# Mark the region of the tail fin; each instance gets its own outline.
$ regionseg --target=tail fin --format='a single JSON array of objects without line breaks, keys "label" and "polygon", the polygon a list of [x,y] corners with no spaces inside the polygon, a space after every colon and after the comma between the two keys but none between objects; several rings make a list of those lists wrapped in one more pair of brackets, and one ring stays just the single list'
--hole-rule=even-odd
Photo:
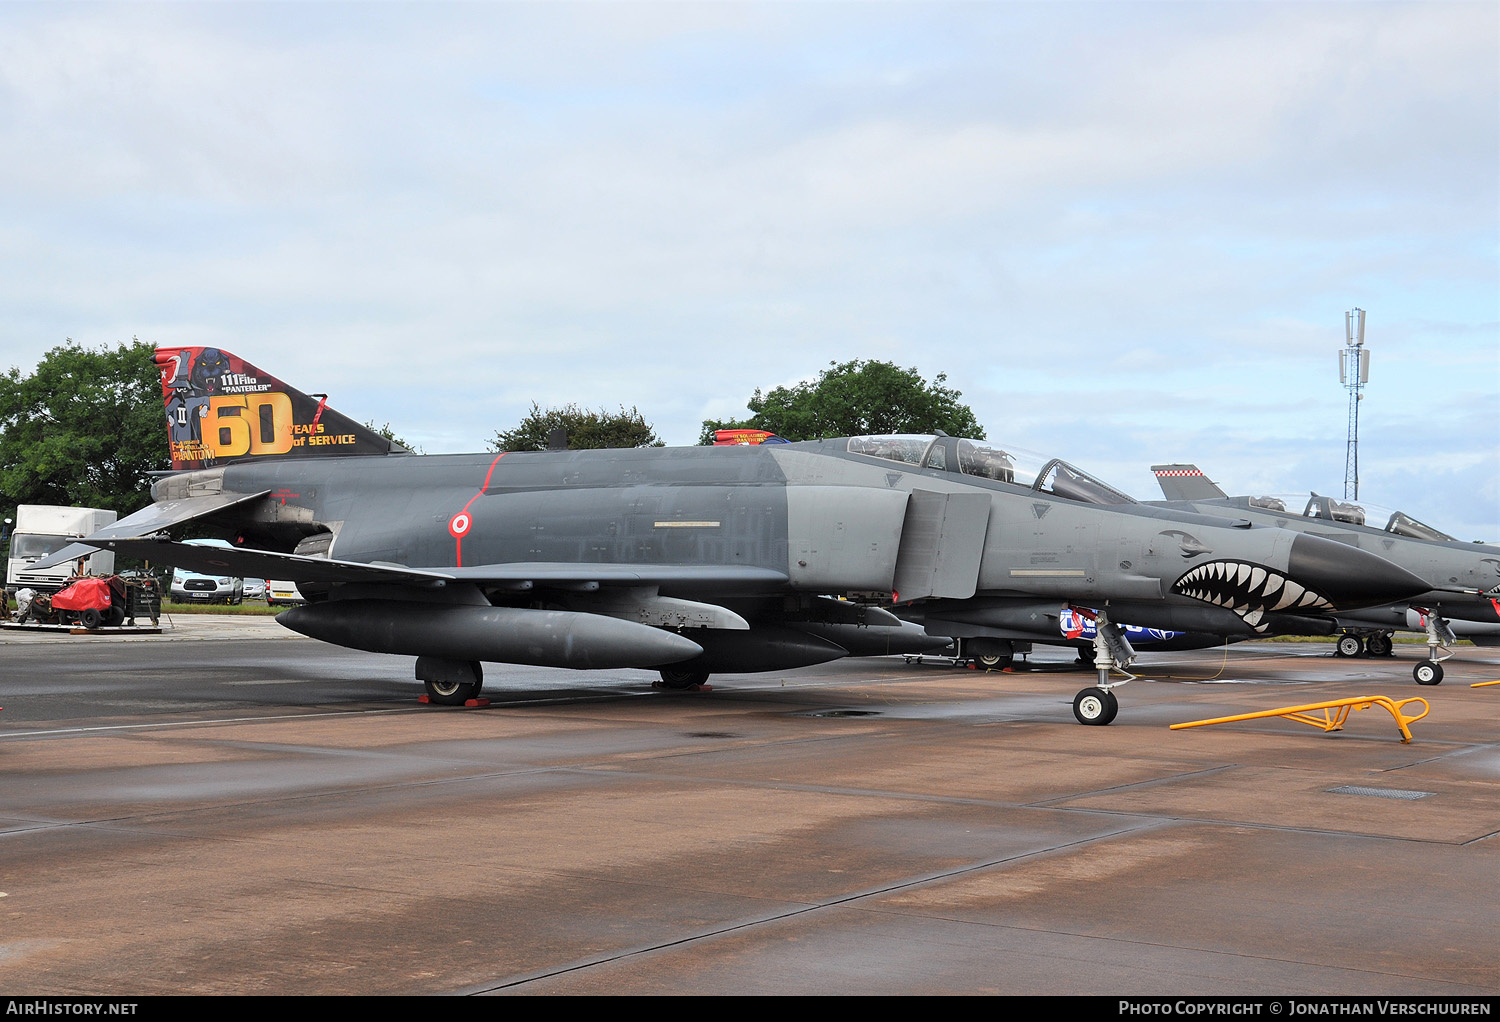
[{"label": "tail fin", "polygon": [[1227,497],[1217,485],[1207,478],[1201,470],[1190,464],[1152,465],[1152,470],[1167,500],[1201,500]]},{"label": "tail fin", "polygon": [[157,348],[154,359],[161,372],[164,405],[168,426],[170,455],[174,469],[185,470],[260,458],[302,458],[407,453],[406,449],[326,406],[326,395],[308,396],[235,355],[217,348]]}]

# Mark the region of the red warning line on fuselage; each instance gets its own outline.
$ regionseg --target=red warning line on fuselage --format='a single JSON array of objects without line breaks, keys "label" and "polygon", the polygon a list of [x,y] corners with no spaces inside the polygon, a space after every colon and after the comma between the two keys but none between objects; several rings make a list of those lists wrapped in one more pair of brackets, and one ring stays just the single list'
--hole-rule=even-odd
[{"label": "red warning line on fuselage", "polygon": [[455,540],[455,566],[462,567],[461,551],[463,538],[472,529],[473,519],[469,512],[470,505],[487,491],[495,466],[506,452],[500,452],[492,462],[480,489],[464,506],[459,512],[452,516],[448,526],[450,534]]}]

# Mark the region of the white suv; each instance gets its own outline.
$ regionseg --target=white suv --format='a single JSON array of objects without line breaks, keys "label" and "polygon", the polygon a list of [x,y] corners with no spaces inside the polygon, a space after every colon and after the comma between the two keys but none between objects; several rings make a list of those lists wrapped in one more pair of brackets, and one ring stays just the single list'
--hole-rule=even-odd
[{"label": "white suv", "polygon": [[213,602],[239,605],[243,599],[243,584],[241,579],[236,577],[212,576],[203,575],[177,568],[172,575],[171,598],[181,602]]},{"label": "white suv", "polygon": [[[171,597],[181,602],[199,602],[222,603],[238,605],[243,601],[243,582],[241,578],[216,575],[205,575],[179,568],[174,570],[170,590]],[[186,541],[192,545],[229,547],[228,543],[221,540],[203,539]]]}]

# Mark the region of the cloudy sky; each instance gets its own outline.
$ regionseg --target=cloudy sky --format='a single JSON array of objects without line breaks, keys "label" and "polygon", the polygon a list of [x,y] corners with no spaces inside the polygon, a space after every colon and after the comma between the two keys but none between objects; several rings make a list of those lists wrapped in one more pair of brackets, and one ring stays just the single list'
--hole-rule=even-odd
[{"label": "cloudy sky", "polygon": [[1500,9],[1495,3],[884,3],[78,4],[0,4],[0,366],[27,369],[62,340],[220,346],[434,452],[475,450],[538,403],[638,407],[668,443],[694,443],[703,419],[741,415],[752,391],[809,378],[833,361],[872,357],[947,375],[994,439],[1071,459],[1144,499],[1158,496],[1149,464],[1192,460],[1232,492],[1343,492],[1348,404],[1337,367],[1346,309],[1365,307],[1374,366],[1360,414],[1361,498],[1408,511],[1464,538],[1500,539]]}]

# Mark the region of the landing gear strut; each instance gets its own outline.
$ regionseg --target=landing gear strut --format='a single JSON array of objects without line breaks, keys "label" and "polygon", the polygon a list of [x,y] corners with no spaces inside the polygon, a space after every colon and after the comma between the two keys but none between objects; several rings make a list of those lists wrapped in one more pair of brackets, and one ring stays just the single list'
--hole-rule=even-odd
[{"label": "landing gear strut", "polygon": [[1444,656],[1438,656],[1438,650],[1457,640],[1447,621],[1438,614],[1427,610],[1421,610],[1427,635],[1428,655],[1427,659],[1417,664],[1413,671],[1414,680],[1420,685],[1438,685],[1442,680],[1445,672],[1440,662],[1452,656],[1451,652]]},{"label": "landing gear strut", "polygon": [[1093,660],[1098,680],[1097,686],[1083,689],[1074,697],[1073,710],[1077,722],[1087,725],[1102,726],[1110,724],[1118,713],[1118,700],[1111,690],[1128,682],[1130,677],[1118,682],[1110,682],[1109,673],[1117,664],[1122,670],[1134,661],[1136,654],[1120,628],[1108,620],[1106,613],[1101,610],[1095,620],[1095,630]]}]

